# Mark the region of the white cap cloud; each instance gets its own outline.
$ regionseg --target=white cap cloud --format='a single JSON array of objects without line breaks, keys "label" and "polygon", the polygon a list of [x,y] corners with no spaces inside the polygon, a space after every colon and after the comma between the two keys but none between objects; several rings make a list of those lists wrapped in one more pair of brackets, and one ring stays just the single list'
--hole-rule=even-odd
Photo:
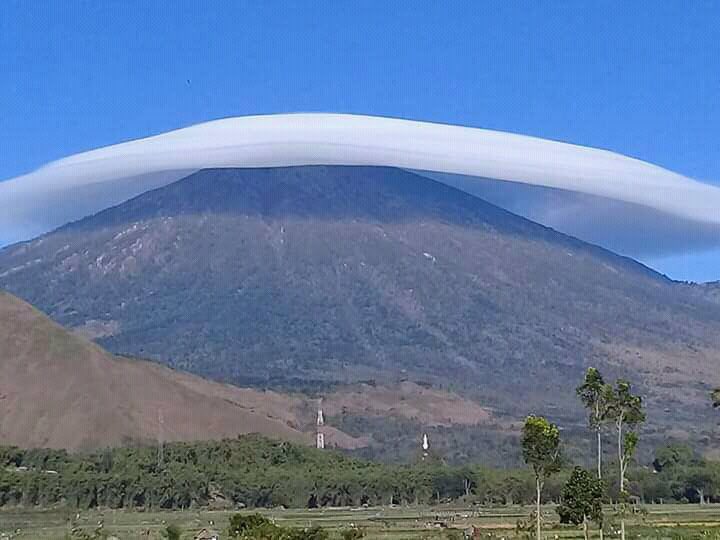
[{"label": "white cap cloud", "polygon": [[670,216],[720,226],[720,188],[697,181],[643,161],[608,151],[491,130],[369,116],[312,113],[238,117],[209,122],[146,138],[106,147],[60,159],[30,173],[0,183],[0,231],[11,237],[0,240],[13,241],[30,237],[119,203],[147,190],[170,183],[198,169],[234,167],[265,167],[307,165],[376,165],[479,177],[573,191],[643,206]]}]

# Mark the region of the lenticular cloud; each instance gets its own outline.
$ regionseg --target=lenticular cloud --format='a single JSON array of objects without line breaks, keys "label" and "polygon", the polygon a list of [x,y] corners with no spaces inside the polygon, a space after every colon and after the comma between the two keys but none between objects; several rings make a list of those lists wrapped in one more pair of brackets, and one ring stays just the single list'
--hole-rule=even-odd
[{"label": "lenticular cloud", "polygon": [[27,238],[121,202],[150,189],[168,184],[198,169],[214,167],[265,167],[307,165],[378,165],[460,175],[562,189],[638,205],[678,218],[720,226],[720,188],[699,182],[651,164],[611,152],[525,136],[473,128],[377,117],[336,114],[290,114],[230,118],[197,125],[155,136],[85,152],[49,164],[31,173],[0,183],[0,231],[18,231],[5,241]]}]

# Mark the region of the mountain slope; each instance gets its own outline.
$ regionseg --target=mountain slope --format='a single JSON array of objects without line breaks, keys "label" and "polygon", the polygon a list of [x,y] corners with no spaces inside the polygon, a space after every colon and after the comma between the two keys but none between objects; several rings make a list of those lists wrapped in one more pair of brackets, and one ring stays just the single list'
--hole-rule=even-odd
[{"label": "mountain slope", "polygon": [[701,286],[706,294],[707,293],[710,299],[720,302],[720,281],[715,282],[707,283]]},{"label": "mountain slope", "polygon": [[0,251],[0,286],[38,305],[57,321],[84,333],[115,352],[149,357],[211,377],[243,384],[320,389],[366,379],[394,381],[404,378],[452,388],[505,416],[520,417],[532,409],[568,421],[583,422],[573,390],[587,365],[596,365],[611,377],[622,375],[632,378],[649,399],[657,426],[682,426],[689,420],[705,421],[701,407],[706,386],[720,382],[720,307],[633,261],[544,228],[459,191],[403,170],[369,167],[298,167],[272,169],[206,170],[33,240]]},{"label": "mountain slope", "polygon": [[[309,442],[311,437],[288,425],[286,417],[271,415],[287,408],[287,399],[273,393],[261,396],[267,412],[255,412],[241,402],[252,401],[253,391],[246,391],[176,372],[152,363],[114,358],[96,345],[69,333],[24,302],[0,291],[0,444],[78,449],[153,441],[160,435],[167,440],[188,440],[229,437],[242,433],[257,432],[270,436]],[[158,412],[162,420],[162,429],[158,421]]]},{"label": "mountain slope", "polygon": [[[273,437],[307,443],[314,440],[316,400],[298,394],[290,395],[216,383],[151,362],[114,357],[96,345],[65,330],[20,299],[0,291],[0,445],[86,449],[155,441],[159,436],[168,441],[216,439],[255,431]],[[423,426],[480,425],[493,420],[490,412],[456,395],[405,382],[395,387],[363,384],[339,389],[326,395],[323,405],[328,417],[346,421],[348,413],[356,419],[393,418],[412,424],[421,421]],[[329,424],[324,427],[327,445],[352,449],[378,444],[368,429],[355,429],[356,438]]]}]

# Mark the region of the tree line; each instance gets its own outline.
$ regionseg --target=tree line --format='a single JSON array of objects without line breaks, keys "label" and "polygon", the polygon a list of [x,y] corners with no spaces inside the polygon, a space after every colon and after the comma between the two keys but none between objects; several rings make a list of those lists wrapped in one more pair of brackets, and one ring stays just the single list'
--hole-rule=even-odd
[{"label": "tree line", "polygon": [[[15,448],[0,448],[0,505],[32,505],[47,506],[63,503],[74,508],[183,509],[216,505],[253,508],[272,507],[345,506],[430,503],[455,500],[486,505],[531,504],[536,502],[536,486],[534,474],[528,469],[496,469],[480,466],[447,466],[435,455],[408,465],[388,465],[349,458],[335,451],[319,452],[313,449],[251,436],[210,443],[173,443],[165,446],[163,464],[158,465],[156,448],[126,448],[81,455],[52,450],[23,450]],[[705,461],[686,446],[672,446],[658,450],[653,467],[630,467],[625,488],[644,502],[699,502],[720,501],[720,462]],[[563,489],[575,470],[567,464],[543,482],[543,501],[561,502]],[[608,479],[602,487],[605,500],[617,499],[618,480]]]},{"label": "tree line", "polygon": [[[273,441],[254,434],[224,441],[166,444],[160,461],[155,447],[117,448],[86,454],[71,454],[61,450],[27,450],[9,447],[0,448],[0,505],[51,505],[61,503],[81,509],[101,507],[114,508],[179,509],[217,505],[240,507],[300,507],[345,506],[429,503],[459,499],[486,504],[517,504],[533,501],[533,476],[524,469],[502,470],[479,466],[450,466],[433,454],[407,465],[392,465],[352,458],[334,450],[321,451],[290,443]],[[548,482],[547,492],[558,498],[561,489],[560,476]]]}]

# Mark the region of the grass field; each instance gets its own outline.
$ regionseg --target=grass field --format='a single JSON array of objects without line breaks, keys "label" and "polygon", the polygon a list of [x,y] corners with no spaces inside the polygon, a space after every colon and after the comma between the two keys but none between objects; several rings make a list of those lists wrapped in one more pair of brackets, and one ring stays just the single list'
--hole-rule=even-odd
[{"label": "grass field", "polygon": [[[478,507],[439,506],[435,507],[385,507],[352,509],[348,508],[305,510],[282,509],[262,511],[281,525],[301,527],[319,526],[330,529],[333,537],[338,537],[342,529],[353,525],[364,528],[368,539],[391,539],[458,538],[472,525],[482,530],[483,538],[522,538],[524,533],[517,532],[516,525],[519,520],[527,521],[531,509],[516,506],[496,508]],[[78,513],[68,510],[0,509],[0,539],[22,539],[55,540],[67,538],[73,526],[92,532],[102,522],[104,532],[120,539],[161,538],[159,530],[171,523],[182,527],[185,538],[192,539],[197,531],[208,526],[223,533],[232,512],[226,511],[140,512],[104,510]],[[628,538],[707,539],[720,539],[720,505],[652,505],[644,507],[643,512],[628,519]],[[543,510],[547,539],[583,538],[579,528],[559,525],[554,508],[548,505]],[[616,538],[620,535],[609,533],[605,538]]]}]

